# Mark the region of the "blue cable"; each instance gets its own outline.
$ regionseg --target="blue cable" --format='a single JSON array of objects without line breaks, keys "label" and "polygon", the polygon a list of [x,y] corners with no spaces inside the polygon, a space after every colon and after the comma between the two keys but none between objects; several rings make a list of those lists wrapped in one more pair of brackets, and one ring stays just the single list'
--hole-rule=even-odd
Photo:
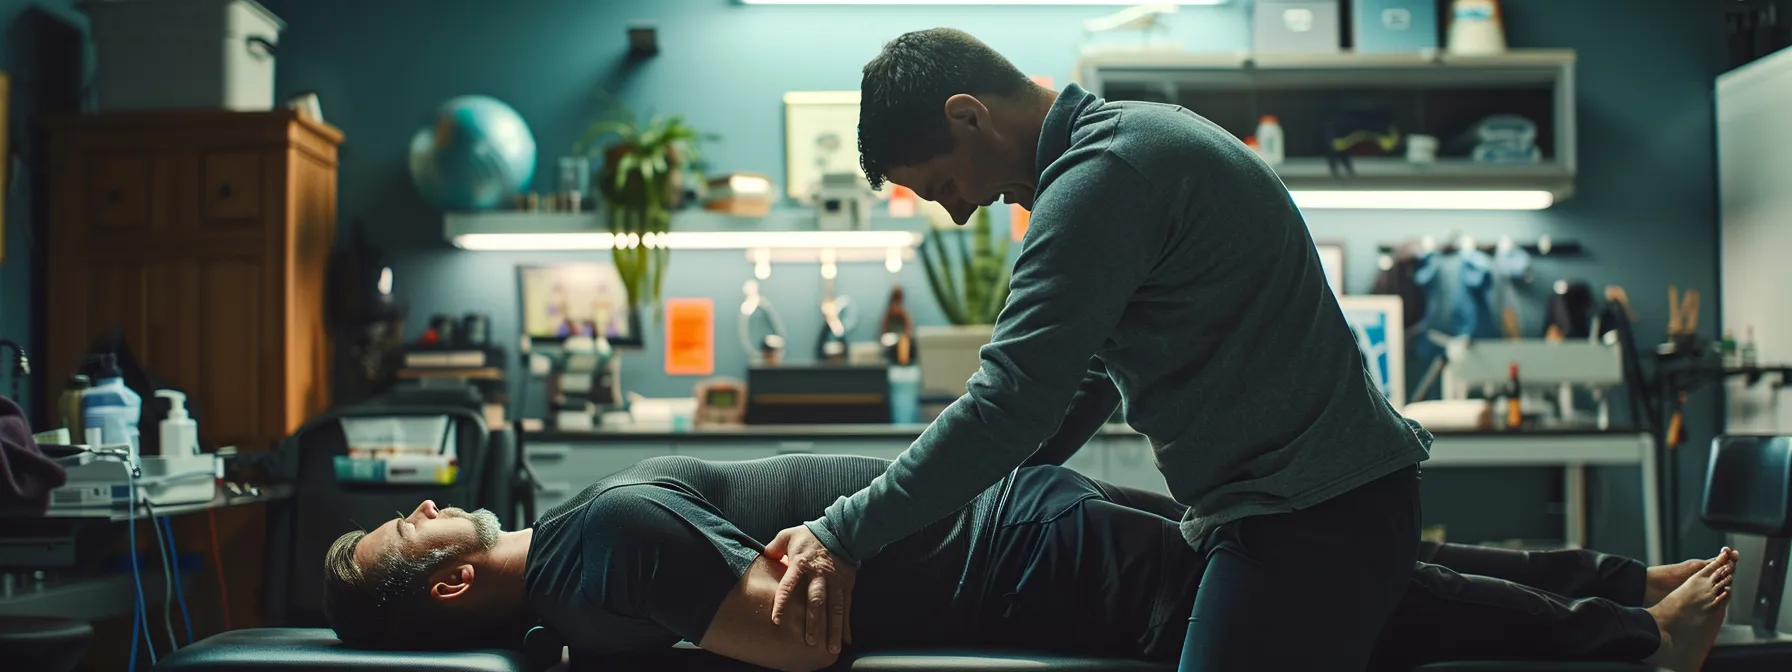
[{"label": "blue cable", "polygon": [[168,541],[169,555],[169,560],[173,566],[173,581],[185,628],[187,644],[192,645],[194,638],[190,615],[184,596],[184,589],[181,583],[181,574],[178,551],[170,517],[164,516],[161,520],[165,528]]},{"label": "blue cable", "polygon": [[[130,499],[127,520],[129,538],[131,542],[127,548],[131,560],[132,576],[136,592],[133,637],[133,658],[131,667],[134,671],[136,634],[140,631],[145,635],[152,666],[157,662],[152,639],[148,639],[148,627],[146,605],[142,585],[137,550],[137,543],[135,533],[135,521],[137,510],[136,476],[133,474],[128,478]],[[134,465],[127,464],[127,469],[133,469]]]},{"label": "blue cable", "polygon": [[136,608],[140,603],[134,601],[132,613],[133,621],[131,627],[131,638],[130,655],[128,667],[128,672],[135,672],[138,655],[138,648],[141,632],[140,617],[141,611]]}]

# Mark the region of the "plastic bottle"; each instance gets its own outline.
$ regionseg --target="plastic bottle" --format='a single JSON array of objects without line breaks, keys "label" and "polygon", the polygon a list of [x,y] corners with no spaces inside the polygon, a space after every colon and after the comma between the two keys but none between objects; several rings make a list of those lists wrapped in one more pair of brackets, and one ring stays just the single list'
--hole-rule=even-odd
[{"label": "plastic bottle", "polygon": [[1752,326],[1746,327],[1743,339],[1738,347],[1738,359],[1741,367],[1753,367],[1757,365],[1757,349],[1753,333]]},{"label": "plastic bottle", "polygon": [[1522,427],[1523,422],[1522,409],[1522,389],[1519,377],[1519,366],[1516,361],[1509,364],[1509,378],[1505,393],[1506,407],[1506,430],[1516,430]]},{"label": "plastic bottle", "polygon": [[1732,330],[1726,329],[1719,344],[1721,359],[1721,365],[1725,368],[1734,368],[1740,365],[1737,344]]},{"label": "plastic bottle", "polygon": [[92,384],[87,375],[76,374],[71,377],[59,400],[58,410],[63,427],[69,430],[70,441],[80,443],[85,435],[83,429],[83,414],[82,397]]},{"label": "plastic bottle", "polygon": [[183,456],[200,454],[196,421],[191,419],[185,407],[186,395],[176,390],[163,389],[155,392],[156,397],[169,399],[169,409],[165,419],[159,423],[160,452],[164,456]]},{"label": "plastic bottle", "polygon": [[1255,135],[1259,145],[1259,152],[1269,165],[1280,165],[1285,159],[1285,140],[1283,130],[1279,123],[1279,119],[1273,115],[1263,115],[1261,119]]},{"label": "plastic bottle", "polygon": [[87,430],[99,430],[101,442],[106,445],[129,444],[131,457],[134,461],[139,457],[138,424],[141,418],[141,397],[125,385],[113,354],[108,353],[98,357],[95,366],[96,384],[82,395],[83,424]]}]

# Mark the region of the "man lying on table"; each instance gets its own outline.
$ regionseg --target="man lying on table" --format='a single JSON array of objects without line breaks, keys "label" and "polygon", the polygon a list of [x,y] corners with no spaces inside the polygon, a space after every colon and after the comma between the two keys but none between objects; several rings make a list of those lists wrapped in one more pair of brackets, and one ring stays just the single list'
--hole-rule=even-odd
[{"label": "man lying on table", "polygon": [[[597,482],[526,529],[503,533],[490,512],[443,509],[426,500],[411,515],[341,537],[326,553],[325,609],[340,639],[354,646],[439,649],[513,644],[527,625],[542,621],[582,655],[652,651],[686,640],[726,657],[781,670],[812,670],[832,665],[838,654],[805,643],[801,618],[774,625],[766,617],[785,568],[761,554],[763,541],[884,473],[889,461],[865,457],[810,455],[711,463],[688,457],[657,457]],[[1162,495],[1105,484],[1050,464],[1019,469],[946,518],[894,543],[859,569],[852,608],[841,615],[849,652],[944,646],[983,646],[1173,662],[1181,656],[1187,619],[1206,560],[1185,543],[1176,526],[1186,508]],[[1582,551],[1531,553],[1432,544],[1428,549],[1443,566],[1421,565],[1376,648],[1376,666],[1397,669],[1424,662],[1472,657],[1645,661],[1679,670],[1697,670],[1722,619],[1735,555],[1649,568],[1635,561]]]}]

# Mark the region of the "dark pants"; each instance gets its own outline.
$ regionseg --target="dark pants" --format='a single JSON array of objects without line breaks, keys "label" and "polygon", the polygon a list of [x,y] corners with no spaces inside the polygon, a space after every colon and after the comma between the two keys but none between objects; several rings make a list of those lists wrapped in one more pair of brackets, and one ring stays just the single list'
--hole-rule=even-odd
[{"label": "dark pants", "polygon": [[1316,505],[1288,513],[1250,517],[1221,525],[1207,541],[1206,564],[1193,606],[1179,668],[1181,672],[1228,672],[1242,670],[1362,671],[1369,663],[1377,638],[1410,583],[1417,558],[1420,525],[1419,468],[1413,465]]},{"label": "dark pants", "polygon": [[1636,662],[1648,657],[1661,645],[1654,618],[1642,609],[1647,568],[1635,560],[1581,550],[1526,552],[1442,544],[1425,544],[1413,580],[1378,643],[1373,670],[1404,670],[1421,663],[1466,659]]},{"label": "dark pants", "polygon": [[[1288,596],[1292,589],[1253,592],[1224,588],[1211,566],[1228,542],[1241,543],[1242,553],[1259,554],[1271,549],[1250,526],[1242,530],[1242,539],[1215,538],[1211,554],[1200,554],[1185,544],[1176,525],[1185,508],[1168,497],[1094,481],[1064,468],[1021,469],[991,541],[988,577],[977,641],[987,644],[1173,662],[1191,657],[1216,669],[1364,669],[1400,669],[1429,662],[1467,658],[1639,661],[1660,646],[1653,620],[1642,609],[1644,567],[1636,561],[1584,551],[1525,552],[1414,542],[1416,526],[1408,540],[1419,561],[1402,581],[1385,628],[1368,634],[1374,653],[1346,659],[1320,652],[1273,652],[1269,663],[1232,663],[1239,647],[1210,639],[1217,632],[1283,649],[1307,649],[1319,633],[1348,624],[1361,611],[1353,601],[1361,575],[1327,567],[1328,562],[1355,567],[1348,557],[1360,550],[1329,551],[1318,564],[1325,581],[1293,581],[1311,593]],[[1230,591],[1248,604],[1235,608],[1262,630],[1224,623],[1233,613],[1220,611],[1213,631],[1190,626],[1189,614],[1206,618],[1196,607],[1208,593]],[[1219,646],[1220,657],[1192,650],[1189,642],[1198,636],[1206,638],[1192,646]],[[1390,496],[1370,489],[1369,497]],[[1344,627],[1355,634],[1367,627]]]}]

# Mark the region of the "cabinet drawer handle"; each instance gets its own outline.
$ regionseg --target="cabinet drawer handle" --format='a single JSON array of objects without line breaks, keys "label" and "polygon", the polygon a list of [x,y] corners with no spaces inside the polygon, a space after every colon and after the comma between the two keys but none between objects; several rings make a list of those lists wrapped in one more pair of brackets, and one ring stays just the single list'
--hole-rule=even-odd
[{"label": "cabinet drawer handle", "polygon": [[122,200],[122,191],[119,189],[112,189],[107,192],[107,201],[111,204],[119,204]]},{"label": "cabinet drawer handle", "polygon": [[219,186],[218,193],[220,199],[230,199],[233,193],[233,187],[228,183],[224,183]]}]

